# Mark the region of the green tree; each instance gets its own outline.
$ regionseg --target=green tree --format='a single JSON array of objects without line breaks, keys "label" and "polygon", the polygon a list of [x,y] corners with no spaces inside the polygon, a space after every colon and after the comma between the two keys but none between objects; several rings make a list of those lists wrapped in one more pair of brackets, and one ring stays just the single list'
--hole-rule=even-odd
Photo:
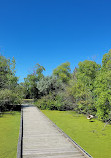
[{"label": "green tree", "polygon": [[43,72],[44,70],[45,72],[45,68],[39,64],[37,63],[34,69],[34,73],[33,74],[37,77],[37,81],[38,81],[44,77]]},{"label": "green tree", "polygon": [[25,80],[24,85],[26,94],[26,98],[38,98],[38,93],[37,82],[39,81],[44,77],[43,72],[44,70],[45,72],[45,68],[44,67],[39,65],[40,64],[36,64],[35,69],[34,67],[34,72],[31,74],[27,75],[27,78],[24,78],[24,82]]},{"label": "green tree", "polygon": [[111,50],[109,50],[109,52],[105,54],[104,55],[102,61],[102,69],[107,70],[105,69],[110,70],[111,70]]},{"label": "green tree", "polygon": [[12,62],[10,59],[6,59],[4,56],[0,56],[0,88],[14,89],[14,87],[16,87],[18,79],[15,75],[15,63],[16,65],[15,60],[13,56]]},{"label": "green tree", "polygon": [[58,91],[59,91],[66,88],[65,87],[65,86],[61,81],[57,80],[58,79],[54,76],[47,76],[41,79],[41,80],[37,82],[37,87],[41,96],[46,95],[48,95],[50,93],[56,93],[57,95]]},{"label": "green tree", "polygon": [[71,77],[71,73],[70,64],[71,63],[67,62],[65,63],[64,63],[59,66],[55,69],[53,71],[53,75],[54,75],[60,80],[65,83],[67,83],[70,79]]},{"label": "green tree", "polygon": [[4,56],[0,55],[0,90],[2,88],[6,88],[7,86],[7,79],[8,81],[7,75],[10,73],[9,60],[7,60]]},{"label": "green tree", "polygon": [[102,63],[102,67],[96,78],[94,85],[95,87],[95,92],[94,90],[95,96],[95,103],[97,110],[97,115],[99,119],[104,121],[108,119],[111,108],[111,50],[103,56]]},{"label": "green tree", "polygon": [[94,102],[93,103],[94,99],[94,95],[93,92],[94,88],[94,84],[93,84],[97,74],[98,73],[100,69],[100,64],[99,66],[96,62],[92,61],[85,60],[85,61],[79,63],[78,66],[76,74],[76,79],[71,82],[71,86],[70,91],[71,93],[74,97],[75,102],[77,106],[76,105],[76,110],[81,112],[84,113],[93,113],[95,111]]},{"label": "green tree", "polygon": [[25,89],[26,94],[26,98],[36,98],[38,95],[38,89],[36,87],[37,81],[37,77],[33,74],[29,74],[31,75],[27,75],[27,78],[24,78],[25,83],[24,81],[25,88],[26,90]]},{"label": "green tree", "polygon": [[15,75],[15,65],[16,63],[14,58],[14,56],[12,60],[8,59],[7,60],[4,56],[0,55],[0,105],[2,109],[4,107],[8,104],[9,105],[20,104],[21,96],[18,90],[17,91],[18,82],[17,84],[18,79]]}]

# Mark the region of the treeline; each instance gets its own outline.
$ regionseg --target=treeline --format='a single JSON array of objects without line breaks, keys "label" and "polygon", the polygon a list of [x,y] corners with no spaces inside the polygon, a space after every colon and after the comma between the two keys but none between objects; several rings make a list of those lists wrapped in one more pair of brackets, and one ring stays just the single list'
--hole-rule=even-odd
[{"label": "treeline", "polygon": [[12,60],[10,59],[6,59],[4,56],[0,55],[0,111],[2,111],[9,110],[9,106],[11,111],[12,109],[13,111],[14,106],[20,104],[21,104],[22,99],[21,90],[21,89],[18,83],[17,84],[18,79],[15,75],[15,63],[16,65],[15,61],[14,56]]},{"label": "treeline", "polygon": [[1,55],[0,58],[0,109],[5,110],[8,105],[22,104],[21,103],[22,98],[27,99],[34,99],[36,104],[40,109],[61,110],[74,110],[79,113],[87,114],[91,114],[95,116],[100,120],[106,121],[111,119],[111,50],[103,56],[102,63],[101,65],[96,63],[95,61],[86,60],[82,62],[79,62],[78,67],[74,69],[73,73],[71,73],[70,64],[69,62],[64,63],[59,66],[53,70],[53,74],[50,76],[44,76],[43,73],[46,69],[44,67],[38,64],[34,67],[34,71],[25,78],[23,83],[18,84],[18,79],[15,75],[15,59],[10,60]]},{"label": "treeline", "polygon": [[79,62],[78,67],[74,69],[73,73],[71,73],[70,64],[69,62],[64,63],[59,66],[55,69],[53,70],[53,74],[50,76],[46,76],[46,78],[43,74],[43,71],[46,71],[44,67],[39,65],[39,64],[36,65],[33,73],[28,75],[24,80],[24,83],[20,83],[23,88],[24,94],[24,98],[33,98],[37,101],[35,103],[39,108],[43,109],[58,110],[74,110],[79,113],[90,114],[97,116],[99,120],[107,121],[107,120],[111,119],[110,113],[111,109],[111,49],[109,52],[104,55],[102,61],[102,65],[98,64],[94,61],[86,60],[82,62]]}]

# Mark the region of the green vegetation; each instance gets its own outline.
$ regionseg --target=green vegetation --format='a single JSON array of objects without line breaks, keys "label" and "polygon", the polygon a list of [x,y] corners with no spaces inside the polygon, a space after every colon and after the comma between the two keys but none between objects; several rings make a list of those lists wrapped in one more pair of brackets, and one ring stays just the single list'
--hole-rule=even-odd
[{"label": "green vegetation", "polygon": [[[25,78],[23,83],[18,84],[18,79],[15,75],[15,59],[10,60],[5,58],[4,56],[0,55],[0,111],[10,110],[7,108],[10,107],[13,109],[14,105],[22,103],[22,99],[28,99],[33,99],[37,107],[41,109],[65,111],[72,110],[76,112],[76,117],[74,112],[55,112],[55,116],[51,114],[55,111],[48,113],[54,122],[57,116],[57,121],[59,126],[70,136],[82,146],[86,150],[92,155],[96,157],[102,157],[102,150],[104,157],[110,157],[106,154],[111,154],[109,150],[109,146],[111,145],[111,137],[110,132],[111,127],[109,124],[103,129],[104,123],[102,122],[110,123],[111,123],[111,49],[109,52],[103,55],[102,64],[98,64],[94,61],[86,60],[82,62],[79,62],[77,68],[75,67],[73,73],[71,73],[70,64],[69,62],[63,63],[59,66],[53,70],[52,76],[44,76],[43,73],[46,69],[44,67],[38,64],[34,67],[34,71]],[[78,114],[93,115],[96,119],[104,121],[100,122],[96,120],[93,122],[88,122],[84,116]],[[24,102],[28,101],[30,105],[30,100],[25,100]],[[68,125],[66,130],[65,125]],[[9,136],[11,135],[9,132]]]},{"label": "green vegetation", "polygon": [[0,55],[0,111],[2,111],[6,110],[7,105],[12,105],[12,109],[14,105],[21,104],[21,93],[22,95],[21,90],[19,84],[17,83],[18,79],[15,75],[15,61],[14,56],[12,60],[8,59],[7,60],[4,56]]},{"label": "green vegetation", "polygon": [[14,112],[11,114],[3,114],[1,118],[0,116],[0,158],[16,158],[17,150],[18,139],[19,135],[20,121],[20,112]]},{"label": "green vegetation", "polygon": [[[50,77],[44,77],[39,81],[36,84],[36,88],[38,89],[39,99],[35,103],[40,109],[61,110],[70,110],[72,109],[78,113],[89,115],[91,114],[93,115],[104,122],[108,121],[109,123],[111,120],[111,49],[109,52],[104,55],[102,61],[102,65],[98,64],[94,61],[87,60],[78,63],[78,67],[74,69],[73,73],[71,73],[70,68],[70,63],[67,62],[62,64],[55,69],[54,68],[53,75]],[[51,77],[54,78],[56,79],[52,80],[51,81]]]},{"label": "green vegetation", "polygon": [[6,110],[7,105],[21,104],[21,99],[34,99],[35,103],[38,107],[42,109],[59,110],[73,110],[79,113],[88,115],[92,114],[93,115],[104,122],[111,120],[111,49],[109,52],[103,55],[102,64],[98,64],[94,61],[87,60],[78,63],[78,67],[74,69],[73,73],[71,73],[70,64],[69,62],[63,63],[53,70],[52,76],[44,76],[43,73],[46,69],[44,67],[38,64],[35,65],[34,70],[30,75],[29,73],[25,79],[24,77],[24,83],[17,84],[18,79],[15,75],[15,59],[10,60],[0,55],[0,110]]},{"label": "green vegetation", "polygon": [[54,68],[53,73],[56,77],[57,75],[57,78],[63,82],[67,83],[70,79],[71,77],[71,73],[70,64],[71,63],[68,62],[64,63],[59,66],[55,69]]},{"label": "green vegetation", "polygon": [[85,115],[81,114],[78,114],[72,111],[55,111],[43,110],[42,112],[48,117],[59,127],[68,135],[75,141],[85,150],[95,158],[109,158],[111,155],[111,125],[106,125],[105,127],[105,123],[102,122],[97,120],[98,119],[94,119],[91,121],[87,120]]},{"label": "green vegetation", "polygon": [[36,64],[36,67],[35,65],[34,70],[32,74],[27,75],[26,79],[25,77],[24,79],[24,83],[22,83],[23,89],[25,96],[24,95],[25,99],[39,98],[39,92],[37,86],[37,82],[39,82],[44,76],[43,75],[43,71],[45,71],[45,68],[42,66],[38,64]]},{"label": "green vegetation", "polygon": [[[19,135],[20,121],[20,112],[11,112],[15,107],[16,111],[18,108],[20,111],[20,106],[17,105],[20,104],[21,104],[22,98],[22,87],[16,82],[18,82],[18,78],[15,75],[15,61],[14,56],[12,60],[10,59],[6,59],[4,56],[0,55],[0,158],[16,158],[17,150],[18,139]],[[2,112],[6,111],[5,112],[5,113]],[[10,113],[9,111],[10,109]],[[7,114],[6,112],[7,110]]]}]

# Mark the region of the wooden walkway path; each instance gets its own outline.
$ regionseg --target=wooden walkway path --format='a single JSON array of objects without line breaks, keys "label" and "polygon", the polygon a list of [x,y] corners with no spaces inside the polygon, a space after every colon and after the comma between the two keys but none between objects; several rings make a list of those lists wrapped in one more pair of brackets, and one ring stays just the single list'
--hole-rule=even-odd
[{"label": "wooden walkway path", "polygon": [[82,152],[82,151],[78,149],[70,139],[64,135],[64,133],[58,130],[50,120],[48,120],[46,116],[39,111],[36,107],[32,106],[24,105],[23,108],[23,158],[65,158],[82,158],[89,157],[83,153]]}]

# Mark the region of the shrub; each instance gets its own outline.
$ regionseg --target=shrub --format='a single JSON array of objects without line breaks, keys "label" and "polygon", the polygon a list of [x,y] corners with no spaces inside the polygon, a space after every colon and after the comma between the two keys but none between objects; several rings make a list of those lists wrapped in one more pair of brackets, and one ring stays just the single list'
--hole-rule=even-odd
[{"label": "shrub", "polygon": [[39,108],[43,110],[45,109],[50,110],[57,110],[56,106],[55,105],[54,95],[50,94],[46,96],[45,96],[40,99],[38,99],[35,103],[35,105]]},{"label": "shrub", "polygon": [[43,110],[45,109],[50,110],[61,110],[59,111],[68,110],[72,110],[73,108],[73,102],[71,97],[69,96],[64,92],[59,92],[56,96],[56,93],[53,93],[43,97],[42,98],[37,100],[35,103],[35,105],[39,108]]},{"label": "shrub", "polygon": [[7,105],[12,105],[13,106],[19,104],[21,104],[21,100],[22,101],[20,96],[16,93],[15,94],[12,90],[4,89],[5,90],[0,90],[0,102],[1,110],[4,109],[6,109]]}]

